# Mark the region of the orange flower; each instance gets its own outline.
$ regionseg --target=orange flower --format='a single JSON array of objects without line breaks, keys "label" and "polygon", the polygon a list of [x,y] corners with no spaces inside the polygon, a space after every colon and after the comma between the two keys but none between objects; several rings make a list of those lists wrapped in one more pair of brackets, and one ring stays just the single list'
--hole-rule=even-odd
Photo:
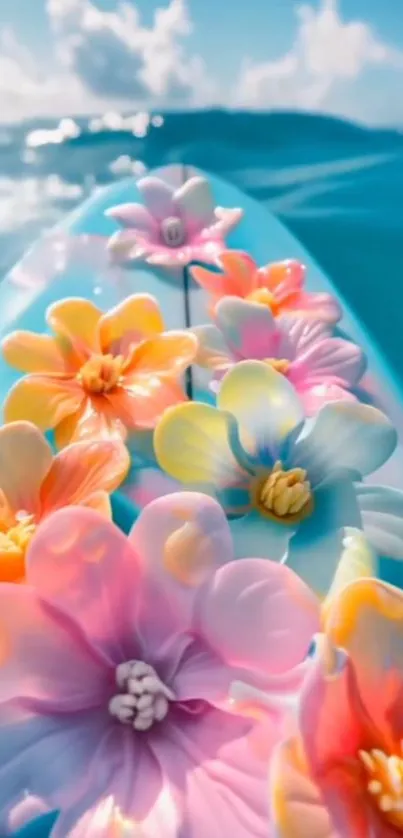
[{"label": "orange flower", "polygon": [[25,573],[25,552],[38,524],[49,514],[55,510],[68,505],[83,505],[92,507],[105,516],[111,515],[108,493],[115,490],[124,478],[130,465],[129,455],[121,441],[106,440],[102,441],[80,442],[69,446],[54,457],[50,446],[39,430],[29,422],[15,422],[0,428],[0,581],[16,582],[22,581]]},{"label": "orange flower", "polygon": [[304,290],[305,268],[301,263],[295,260],[289,260],[269,264],[259,268],[253,259],[246,252],[226,250],[222,252],[217,260],[218,266],[222,269],[222,273],[217,273],[200,266],[191,267],[191,273],[196,282],[212,295],[212,310],[222,297],[233,296],[264,305],[269,307],[275,317],[284,313],[296,312],[319,319],[329,323],[335,323],[341,318],[341,311],[337,302],[330,294],[322,292],[313,293]]},{"label": "orange flower", "polygon": [[31,421],[44,431],[54,428],[56,445],[60,448],[76,440],[118,437],[124,439],[129,431],[151,429],[167,407],[185,400],[185,395],[178,379],[193,360],[197,349],[197,339],[190,333],[183,331],[164,332],[163,320],[156,300],[147,294],[138,294],[129,297],[115,308],[104,314],[90,301],[83,299],[65,299],[54,304],[47,309],[46,320],[54,335],[42,335],[26,331],[17,331],[6,337],[2,344],[3,355],[10,365],[28,374],[16,383],[5,400],[4,415],[6,422],[22,419]]}]

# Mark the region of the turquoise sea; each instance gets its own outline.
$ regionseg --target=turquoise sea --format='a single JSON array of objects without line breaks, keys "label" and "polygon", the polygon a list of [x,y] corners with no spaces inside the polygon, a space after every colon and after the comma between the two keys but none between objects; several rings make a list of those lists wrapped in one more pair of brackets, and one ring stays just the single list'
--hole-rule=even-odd
[{"label": "turquoise sea", "polygon": [[250,194],[278,216],[307,247],[345,297],[403,379],[403,133],[393,130],[372,130],[328,117],[295,113],[231,113],[219,110],[153,115],[142,113],[126,118],[112,112],[99,119],[64,120],[60,123],[29,123],[0,129],[0,276],[4,275],[42,230],[47,229],[82,201],[95,188],[129,174],[138,175],[158,165],[180,162],[195,165],[229,180]]}]

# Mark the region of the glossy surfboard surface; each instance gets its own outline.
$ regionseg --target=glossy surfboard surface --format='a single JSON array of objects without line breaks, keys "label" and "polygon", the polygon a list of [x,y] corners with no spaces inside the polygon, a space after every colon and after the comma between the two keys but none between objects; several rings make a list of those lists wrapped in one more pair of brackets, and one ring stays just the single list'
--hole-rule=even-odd
[{"label": "glossy surfboard surface", "polygon": [[[13,329],[26,328],[39,332],[45,329],[45,312],[48,305],[60,298],[70,296],[87,297],[106,310],[129,294],[146,291],[157,297],[163,312],[167,328],[180,328],[199,325],[208,321],[207,295],[194,284],[187,269],[158,270],[151,266],[113,267],[106,251],[106,241],[117,229],[115,222],[105,216],[105,210],[117,204],[140,200],[134,179],[128,179],[98,191],[63,223],[44,237],[9,274],[0,287],[0,338]],[[359,322],[359,312],[352,312],[348,305],[304,248],[281,223],[256,202],[231,185],[217,178],[185,166],[173,166],[152,172],[177,187],[197,173],[209,178],[217,206],[240,207],[244,210],[244,218],[227,239],[229,248],[248,251],[258,264],[287,259],[297,259],[305,264],[307,271],[307,291],[328,291],[340,300],[344,315],[340,327],[347,337],[360,345],[368,357],[368,371],[365,378],[365,388],[372,398],[391,418],[401,437],[403,433],[403,395],[401,383],[396,380],[377,347]],[[370,478],[372,482],[403,488],[403,448],[400,443],[390,462]],[[206,374],[193,368],[190,384],[193,399],[211,400]],[[51,820],[46,816],[34,824],[30,824],[14,835],[28,838],[45,838],[50,834]],[[400,564],[383,560],[381,574],[388,580],[403,587],[403,572]],[[0,360],[0,396],[2,402],[8,389],[18,376]],[[117,499],[115,519],[125,529],[130,523],[124,501]]]}]

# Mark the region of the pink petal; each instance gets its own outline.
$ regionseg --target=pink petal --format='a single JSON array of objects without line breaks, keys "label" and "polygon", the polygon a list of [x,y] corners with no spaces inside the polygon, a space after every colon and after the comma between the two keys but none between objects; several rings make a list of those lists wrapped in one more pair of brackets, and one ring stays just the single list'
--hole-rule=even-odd
[{"label": "pink petal", "polygon": [[214,316],[218,327],[236,359],[265,359],[271,357],[279,357],[278,352],[281,336],[271,312],[268,307],[236,297],[224,297],[216,306]]},{"label": "pink petal", "polygon": [[130,540],[135,552],[140,558],[143,574],[147,577],[139,608],[139,623],[141,636],[146,648],[155,651],[167,641],[170,635],[191,628],[195,605],[201,585],[210,579],[217,567],[221,564],[232,559],[232,544],[228,525],[224,513],[218,503],[207,496],[193,492],[169,494],[153,502],[143,510],[130,535]]},{"label": "pink petal", "polygon": [[147,176],[137,182],[137,186],[143,198],[146,207],[156,221],[161,221],[166,218],[177,214],[175,209],[173,189],[166,183],[157,177],[151,176]]},{"label": "pink petal", "polygon": [[306,415],[310,417],[315,415],[324,405],[336,401],[357,401],[356,397],[351,393],[338,385],[328,383],[309,385],[309,382],[304,382],[301,384],[296,383],[296,387],[302,400],[305,409]]},{"label": "pink petal", "polygon": [[296,302],[292,307],[295,310],[301,311],[311,315],[328,323],[333,324],[337,323],[340,319],[342,315],[342,311],[339,303],[334,297],[324,292],[316,293],[301,291]]},{"label": "pink petal", "polygon": [[332,327],[326,322],[308,317],[299,312],[299,314],[287,313],[279,316],[276,320],[278,326],[283,334],[285,342],[288,347],[288,353],[286,357],[293,359],[298,358],[313,346],[320,344],[325,338],[329,338],[332,334]]},{"label": "pink petal", "polygon": [[192,235],[201,230],[209,225],[214,217],[214,200],[208,180],[200,176],[196,176],[191,178],[174,193],[174,200],[180,211],[180,214],[185,220],[188,231]]},{"label": "pink petal", "polygon": [[215,210],[216,222],[210,229],[213,234],[218,234],[224,237],[242,220],[244,213],[243,209],[239,208],[229,209],[218,207]]},{"label": "pink petal", "polygon": [[34,700],[35,705],[52,710],[65,712],[96,706],[104,695],[108,673],[92,648],[80,635],[75,625],[58,615],[57,611],[50,612],[39,599],[36,592],[27,585],[2,585],[0,589],[0,657],[2,672],[0,683],[0,704],[16,699]]},{"label": "pink petal", "polygon": [[299,578],[284,565],[260,559],[243,559],[223,567],[216,572],[213,582],[203,593],[200,608],[200,628],[207,640],[228,663],[271,675],[281,674],[297,665],[306,656],[313,635],[319,627],[319,610],[316,598]]},{"label": "pink petal", "polygon": [[328,337],[311,345],[304,353],[300,354],[294,367],[298,366],[304,373],[305,377],[320,383],[327,381],[347,387],[356,385],[365,371],[366,361],[362,351],[355,343],[339,338]]},{"label": "pink petal", "polygon": [[27,557],[27,580],[36,587],[42,598],[78,623],[93,645],[112,663],[116,664],[135,657],[135,633],[137,601],[140,597],[141,574],[139,562],[130,542],[116,526],[89,508],[70,507],[56,512],[43,522],[31,543]]},{"label": "pink petal", "polygon": [[125,227],[130,228],[134,231],[139,231],[153,236],[157,235],[158,229],[155,221],[149,211],[143,205],[135,203],[126,203],[108,209],[105,214],[108,217],[112,218]]}]

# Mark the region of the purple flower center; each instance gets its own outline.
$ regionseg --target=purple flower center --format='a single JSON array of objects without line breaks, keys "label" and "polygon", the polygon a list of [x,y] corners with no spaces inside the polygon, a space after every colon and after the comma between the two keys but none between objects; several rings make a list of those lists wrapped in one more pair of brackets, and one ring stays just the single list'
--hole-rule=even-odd
[{"label": "purple flower center", "polygon": [[186,236],[186,230],[183,221],[178,217],[172,216],[163,220],[161,224],[161,235],[164,242],[168,247],[176,248],[180,246],[185,242]]},{"label": "purple flower center", "polygon": [[131,725],[136,731],[145,731],[150,729],[155,722],[161,722],[168,713],[169,702],[175,700],[175,695],[161,680],[152,666],[142,661],[130,661],[121,664],[117,667],[115,675],[116,683],[120,691],[109,701],[109,712],[122,723]]}]

